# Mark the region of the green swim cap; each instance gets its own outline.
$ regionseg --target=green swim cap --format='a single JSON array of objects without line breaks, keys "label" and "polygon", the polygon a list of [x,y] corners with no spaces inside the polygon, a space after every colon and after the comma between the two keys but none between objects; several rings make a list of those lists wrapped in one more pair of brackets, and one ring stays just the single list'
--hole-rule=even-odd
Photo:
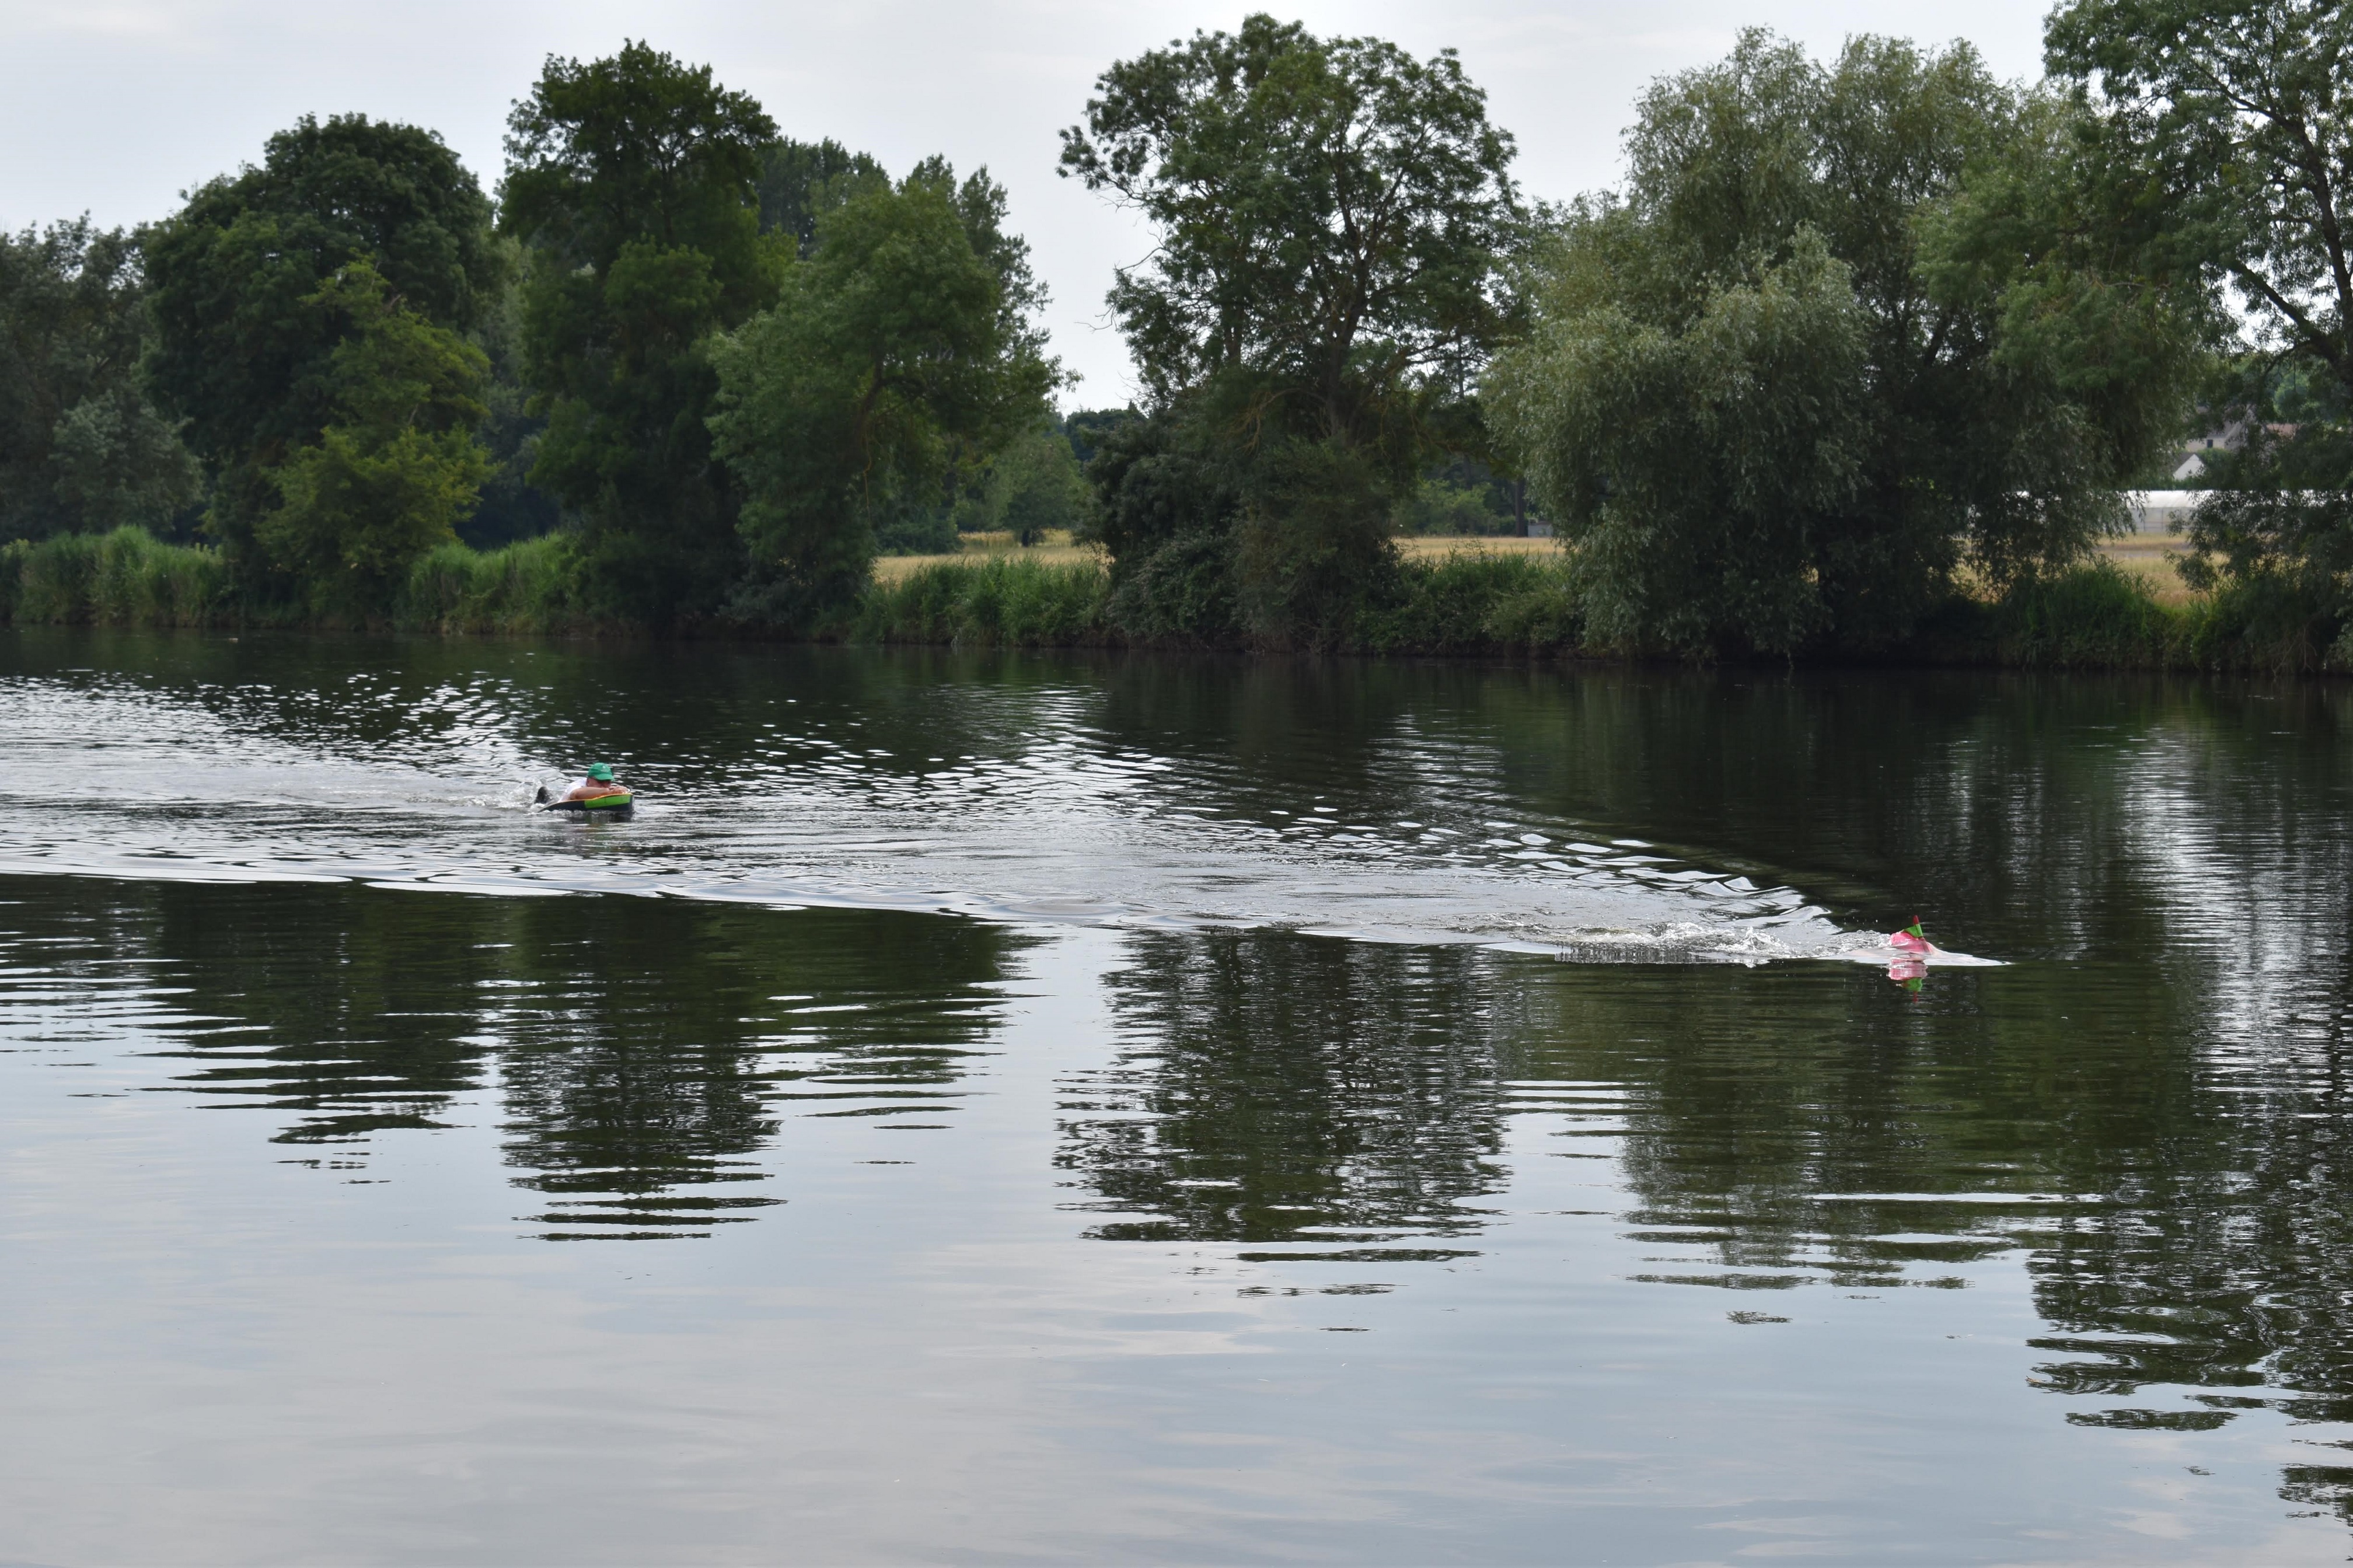
[{"label": "green swim cap", "polygon": [[613,782],[614,775],[612,768],[608,763],[597,763],[591,765],[587,771],[587,776],[592,780],[602,783]]}]

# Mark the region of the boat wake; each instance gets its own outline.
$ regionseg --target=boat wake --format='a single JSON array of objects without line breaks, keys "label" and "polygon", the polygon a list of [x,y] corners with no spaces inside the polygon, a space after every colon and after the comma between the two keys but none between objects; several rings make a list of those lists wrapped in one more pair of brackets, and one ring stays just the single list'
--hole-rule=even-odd
[{"label": "boat wake", "polygon": [[[1660,845],[1547,816],[1499,786],[1492,752],[1402,742],[1327,794],[1296,795],[1222,758],[1164,754],[1113,742],[1050,705],[1033,706],[997,750],[927,752],[839,743],[819,724],[756,752],[630,764],[639,798],[631,822],[573,820],[531,808],[546,762],[494,692],[471,701],[440,742],[372,748],[243,722],[235,701],[118,681],[0,680],[0,727],[13,737],[11,832],[0,848],[0,872],[221,881],[333,880],[478,895],[609,895],[937,911],[1001,921],[1148,927],[1270,926],[1363,941],[1481,945],[1584,963],[1755,964],[1799,959],[1887,963],[1884,937],[1852,929],[1767,868],[1727,864],[1705,847]],[[1929,963],[1979,963],[1965,954],[1936,953]]]}]

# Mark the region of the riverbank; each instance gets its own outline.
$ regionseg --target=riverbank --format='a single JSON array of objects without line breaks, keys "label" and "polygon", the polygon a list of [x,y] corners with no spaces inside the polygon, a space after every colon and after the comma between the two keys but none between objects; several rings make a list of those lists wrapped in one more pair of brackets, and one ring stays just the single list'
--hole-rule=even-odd
[{"label": "riverbank", "polygon": [[[133,528],[105,535],[67,535],[0,546],[0,622],[153,626],[375,627],[449,634],[628,635],[645,630],[598,617],[580,596],[568,539],[554,534],[485,552],[452,543],[420,560],[387,611],[360,616],[321,605],[259,601],[241,591],[226,560],[210,547],[165,544]],[[2208,596],[2191,594],[2172,569],[2169,542],[2123,539],[2090,563],[1992,600],[1956,596],[1904,644],[1878,651],[1869,663],[1967,667],[2353,671],[2353,630],[2278,595],[2232,587]],[[1063,541],[1023,550],[1005,539],[953,557],[884,558],[860,600],[799,636],[811,640],[997,647],[1116,647],[1134,644],[1115,624],[1108,565],[1098,552]],[[1328,651],[1413,656],[1626,657],[1585,642],[1567,557],[1551,541],[1508,539],[1401,539],[1395,590],[1366,609]],[[716,621],[694,629],[699,636],[776,639],[777,628]]]}]

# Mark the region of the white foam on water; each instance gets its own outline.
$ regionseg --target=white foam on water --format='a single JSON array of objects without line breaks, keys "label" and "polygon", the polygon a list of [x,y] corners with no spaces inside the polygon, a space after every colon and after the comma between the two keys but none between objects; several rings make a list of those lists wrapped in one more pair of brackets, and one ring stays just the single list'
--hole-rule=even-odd
[{"label": "white foam on water", "polygon": [[[1711,863],[1708,851],[1606,833],[1508,799],[1492,750],[1402,736],[1377,755],[1379,800],[1268,799],[1272,784],[1223,757],[1153,754],[1092,727],[1081,692],[1049,693],[1006,715],[987,753],[915,763],[911,752],[785,727],[800,710],[779,702],[766,739],[736,754],[629,766],[640,803],[629,822],[577,821],[533,809],[533,789],[559,773],[560,747],[534,739],[531,697],[491,681],[436,694],[439,723],[419,729],[412,693],[396,712],[364,681],[329,693],[182,688],[81,673],[0,679],[0,731],[9,734],[12,810],[0,872],[229,881],[348,879],[384,887],[487,894],[624,894],[812,907],[906,909],[1015,922],[1152,927],[1273,926],[1366,941],[1479,945],[1589,963],[1757,963],[1805,959],[1888,963],[1884,936],[1851,930],[1762,867]],[[289,722],[284,709],[298,698],[314,711],[343,703],[396,738],[356,742],[366,723]],[[1932,966],[1987,962],[1939,952]]]}]

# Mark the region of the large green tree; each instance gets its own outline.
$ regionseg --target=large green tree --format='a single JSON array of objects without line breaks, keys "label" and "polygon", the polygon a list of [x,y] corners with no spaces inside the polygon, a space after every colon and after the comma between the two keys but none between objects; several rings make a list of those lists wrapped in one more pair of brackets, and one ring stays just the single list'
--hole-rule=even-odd
[{"label": "large green tree", "polygon": [[713,610],[739,574],[743,558],[735,527],[740,499],[712,448],[708,419],[719,382],[706,348],[712,335],[739,326],[775,300],[792,247],[761,235],[759,189],[763,150],[776,139],[775,124],[749,96],[722,88],[707,67],[691,67],[638,42],[587,64],[554,58],[511,116],[501,217],[526,251],[522,342],[525,374],[550,425],[540,437],[532,481],[554,494],[585,521],[584,569],[591,599],[604,610],[658,624]]},{"label": "large green tree", "polygon": [[762,228],[790,236],[798,254],[808,255],[816,248],[818,222],[822,216],[855,195],[890,187],[892,181],[881,164],[869,154],[855,153],[829,138],[811,143],[781,137],[761,150],[758,196]]},{"label": "large green tree", "polygon": [[978,226],[944,163],[924,163],[900,184],[859,194],[818,220],[813,255],[787,271],[780,301],[721,343],[716,353],[722,390],[711,427],[748,492],[741,524],[752,563],[744,612],[793,622],[847,601],[865,586],[874,552],[876,521],[909,506],[934,507],[961,455],[999,453],[1037,417],[1057,374],[1032,327],[1009,300],[1004,258],[987,254],[1002,207],[985,205],[989,222]]},{"label": "large green tree", "polygon": [[148,380],[164,411],[186,421],[185,439],[216,476],[207,530],[249,560],[254,521],[280,502],[269,474],[336,418],[335,353],[353,326],[321,290],[350,264],[366,263],[417,318],[461,333],[478,326],[495,297],[503,271],[490,229],[491,209],[477,182],[433,132],[353,115],[304,120],[268,142],[261,164],[199,186],[180,212],[142,235],[158,335]]},{"label": "large green tree", "polygon": [[[2212,557],[2193,563],[2189,574],[2209,585],[2218,575],[2288,590],[2282,611],[2353,626],[2353,12],[2328,0],[2067,0],[2048,21],[2045,53],[2053,76],[2073,83],[2105,133],[2105,155],[2127,176],[2094,191],[2103,218],[2160,225],[2168,271],[2200,270],[2226,290],[2235,307],[2241,375],[2216,394],[2209,418],[2236,424],[2247,437],[2242,452],[2216,461],[2218,487],[2193,523],[2193,542]],[[2340,656],[2353,661],[2353,633]]]},{"label": "large green tree", "polygon": [[201,477],[172,423],[157,414],[141,391],[135,374],[152,334],[136,243],[121,231],[98,231],[85,219],[0,237],[0,542],[70,530],[100,531],[128,524],[164,529],[196,497]]},{"label": "large green tree", "polygon": [[2140,155],[2147,187],[2162,191],[2168,222],[2232,282],[2258,344],[2323,365],[2340,384],[2353,384],[2353,14],[2332,0],[2068,0],[2050,16],[2045,45],[2052,72],[2088,89],[2125,147]]},{"label": "large green tree", "polygon": [[434,323],[394,297],[389,283],[366,263],[353,263],[304,302],[343,328],[328,368],[330,420],[314,443],[299,447],[265,473],[280,501],[255,521],[256,542],[272,561],[305,584],[313,604],[323,610],[381,608],[422,554],[456,538],[454,526],[472,507],[492,464],[474,433],[489,411],[484,397],[488,356],[449,328]]},{"label": "large green tree", "polygon": [[1996,586],[2076,558],[2122,517],[2116,489],[2168,436],[2196,342],[2191,318],[2081,229],[2081,214],[2034,174],[2073,146],[2067,115],[1995,82],[1966,44],[1926,53],[1899,40],[1858,37],[1827,68],[1763,31],[1748,32],[1725,63],[1662,79],[1641,100],[1623,193],[1578,204],[1529,276],[1534,324],[1525,342],[1498,362],[1489,392],[1497,428],[1574,545],[1589,635],[1604,643],[1699,652],[1886,644],[1951,593],[1965,563]]},{"label": "large green tree", "polygon": [[1040,542],[1050,531],[1076,531],[1086,517],[1087,494],[1070,441],[1053,425],[1042,424],[1012,444],[1000,460],[994,485],[999,521],[1022,547]]},{"label": "large green tree", "polygon": [[1234,34],[1212,33],[1114,65],[1101,78],[1082,126],[1064,132],[1062,169],[1139,213],[1156,242],[1146,264],[1121,271],[1111,297],[1153,405],[1153,417],[1125,428],[1093,473],[1104,498],[1101,529],[1121,571],[1124,613],[1137,630],[1211,635],[1235,612],[1267,638],[1322,640],[1345,623],[1388,565],[1388,503],[1430,454],[1470,438],[1466,391],[1504,321],[1498,266],[1518,230],[1509,136],[1488,122],[1483,98],[1450,50],[1420,61],[1379,38],[1319,38],[1300,26],[1254,14]]}]

